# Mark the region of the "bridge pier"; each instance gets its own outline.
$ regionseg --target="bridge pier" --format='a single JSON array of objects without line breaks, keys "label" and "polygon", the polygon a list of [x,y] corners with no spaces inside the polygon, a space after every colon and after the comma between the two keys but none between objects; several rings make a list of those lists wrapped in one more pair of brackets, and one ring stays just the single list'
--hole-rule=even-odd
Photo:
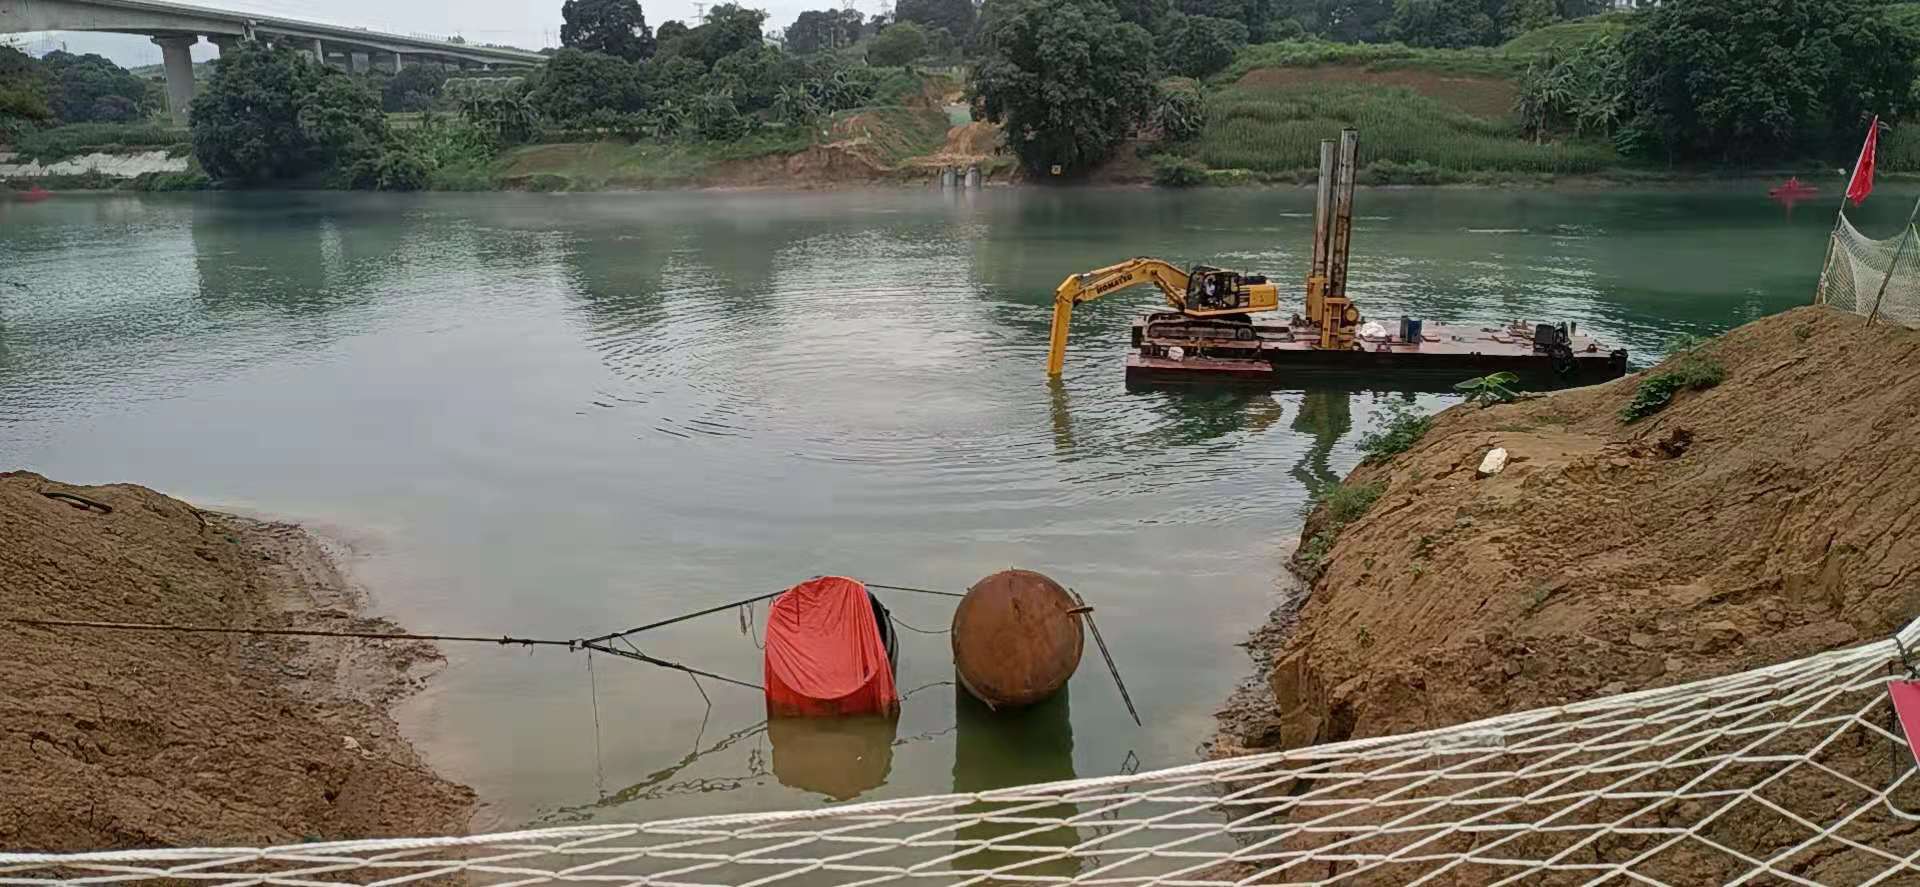
[{"label": "bridge pier", "polygon": [[162,49],[166,91],[169,111],[174,125],[185,126],[189,119],[189,108],[194,96],[194,84],[191,53],[190,49],[199,39],[196,34],[156,36],[150,39]]},{"label": "bridge pier", "polygon": [[395,74],[399,74],[403,67],[403,54],[397,51],[392,54],[391,73]]}]

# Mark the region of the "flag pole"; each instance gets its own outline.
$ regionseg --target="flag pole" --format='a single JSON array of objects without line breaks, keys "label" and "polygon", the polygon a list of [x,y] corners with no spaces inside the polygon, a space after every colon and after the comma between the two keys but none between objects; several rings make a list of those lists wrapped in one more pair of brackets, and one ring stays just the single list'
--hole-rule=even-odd
[{"label": "flag pole", "polygon": [[1830,233],[1828,245],[1816,291],[1816,304],[1826,304],[1826,285],[1835,255],[1835,247],[1844,217],[1844,211],[1854,179],[1859,175],[1860,167],[1866,161],[1868,146],[1876,144],[1879,125],[1878,115],[1874,115],[1870,120],[1868,137],[1856,159],[1856,163],[1848,172],[1847,184],[1842,191],[1834,225]]}]

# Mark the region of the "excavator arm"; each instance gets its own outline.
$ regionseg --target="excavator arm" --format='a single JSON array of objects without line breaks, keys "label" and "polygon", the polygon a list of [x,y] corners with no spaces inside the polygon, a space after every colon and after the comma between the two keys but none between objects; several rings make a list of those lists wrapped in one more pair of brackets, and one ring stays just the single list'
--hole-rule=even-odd
[{"label": "excavator arm", "polygon": [[1058,377],[1062,372],[1073,306],[1143,283],[1152,283],[1160,289],[1171,307],[1184,311],[1190,277],[1188,273],[1163,260],[1146,257],[1137,257],[1112,265],[1067,277],[1056,289],[1048,361],[1048,375]]}]

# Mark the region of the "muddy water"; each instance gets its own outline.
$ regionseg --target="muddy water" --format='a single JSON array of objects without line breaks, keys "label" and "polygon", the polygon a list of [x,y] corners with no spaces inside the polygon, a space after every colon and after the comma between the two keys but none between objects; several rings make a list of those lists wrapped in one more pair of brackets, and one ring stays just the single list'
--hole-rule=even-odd
[{"label": "muddy water", "polygon": [[[630,626],[828,573],[955,591],[1009,564],[1043,570],[1093,601],[1146,725],[1134,726],[1092,654],[1062,700],[1009,722],[955,697],[944,635],[949,600],[890,594],[904,627],[900,687],[911,692],[899,723],[766,724],[757,693],[615,659],[481,646],[448,648],[449,666],[403,715],[434,764],[490,799],[487,825],[646,819],[978,788],[1188,762],[1247,660],[1235,645],[1288,590],[1281,570],[1310,490],[1355,463],[1357,438],[1391,400],[1443,403],[1436,395],[1301,386],[1280,391],[1124,391],[1119,366],[1128,320],[1157,299],[1137,291],[1079,311],[1064,384],[1048,385],[1042,373],[1050,291],[1065,275],[1139,253],[1302,277],[1309,196],[1303,192],[1202,193],[997,191],[960,198],[917,192],[818,195],[382,196],[342,195],[66,196],[35,205],[0,202],[0,463],[79,482],[137,481],[182,497],[309,520],[347,539],[379,609],[422,631],[571,637]],[[1674,332],[1710,333],[1809,298],[1830,217],[1823,206],[1786,212],[1749,189],[1673,194],[1370,192],[1360,195],[1352,289],[1369,314],[1455,321],[1563,319],[1645,356]],[[647,653],[757,682],[760,611],[711,616],[640,637]],[[1904,207],[1879,194],[1862,225],[1892,228]]]}]

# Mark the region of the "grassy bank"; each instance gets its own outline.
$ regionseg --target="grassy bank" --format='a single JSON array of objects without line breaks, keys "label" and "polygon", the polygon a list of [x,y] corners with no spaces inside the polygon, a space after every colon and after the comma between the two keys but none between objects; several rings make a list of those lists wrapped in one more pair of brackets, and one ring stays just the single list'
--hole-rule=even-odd
[{"label": "grassy bank", "polygon": [[741,185],[790,185],[796,187],[888,181],[925,175],[915,161],[942,151],[950,127],[942,111],[900,106],[857,108],[837,113],[820,127],[763,129],[746,138],[730,142],[626,140],[599,138],[589,133],[571,134],[566,141],[524,146],[510,150],[499,159],[489,175],[499,188],[541,191],[569,191]]},{"label": "grassy bank", "polygon": [[65,125],[47,129],[29,131],[19,136],[13,147],[14,152],[44,164],[50,164],[91,153],[127,153],[137,151],[164,150],[175,156],[184,156],[190,149],[190,136],[186,130],[145,124],[122,124],[88,123]]},{"label": "grassy bank", "polygon": [[1216,90],[1208,97],[1208,128],[1190,147],[1190,156],[1216,170],[1247,170],[1267,180],[1310,180],[1317,175],[1320,141],[1348,126],[1361,130],[1362,182],[1374,184],[1440,184],[1515,176],[1595,174],[1616,162],[1608,146],[1586,143],[1535,143],[1522,137],[1513,122],[1480,117],[1407,87],[1354,84],[1269,85],[1244,82]]}]

